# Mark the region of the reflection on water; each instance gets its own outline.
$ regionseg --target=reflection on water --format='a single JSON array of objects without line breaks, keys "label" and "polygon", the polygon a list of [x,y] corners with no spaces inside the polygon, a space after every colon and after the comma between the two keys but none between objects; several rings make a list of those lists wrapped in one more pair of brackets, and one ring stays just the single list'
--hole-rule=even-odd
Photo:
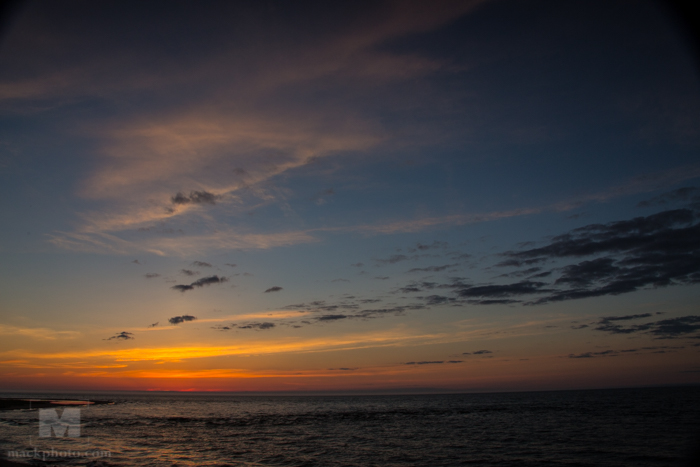
[{"label": "reflection on water", "polygon": [[[125,466],[264,465],[323,466],[404,466],[408,465],[571,466],[673,466],[681,464],[693,433],[700,433],[700,390],[696,388],[658,388],[650,389],[463,395],[271,397],[253,396],[159,394],[102,396],[116,401],[114,405],[94,405],[82,408],[80,438],[38,438],[38,411],[0,411],[0,447],[3,451],[37,451],[109,452],[111,457],[102,459],[105,465]],[[52,459],[56,465],[85,465],[93,458],[62,458]]]}]

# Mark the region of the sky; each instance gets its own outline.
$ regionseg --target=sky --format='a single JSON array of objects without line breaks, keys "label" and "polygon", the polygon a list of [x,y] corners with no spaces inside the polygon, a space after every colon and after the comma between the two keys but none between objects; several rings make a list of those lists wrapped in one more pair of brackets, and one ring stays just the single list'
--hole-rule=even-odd
[{"label": "sky", "polygon": [[453,1],[290,2],[76,1],[21,3],[0,39],[0,390],[311,391],[506,391],[700,384],[700,70],[686,36],[664,6],[654,2],[495,0]]}]

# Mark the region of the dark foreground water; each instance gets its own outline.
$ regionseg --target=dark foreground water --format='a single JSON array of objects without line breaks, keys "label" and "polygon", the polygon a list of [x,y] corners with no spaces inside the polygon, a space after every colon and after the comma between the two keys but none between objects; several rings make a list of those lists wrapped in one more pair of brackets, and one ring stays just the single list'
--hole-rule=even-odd
[{"label": "dark foreground water", "polygon": [[161,394],[99,396],[117,403],[80,409],[80,438],[39,437],[39,411],[0,411],[0,453],[21,462],[38,463],[36,457],[45,457],[53,465],[160,466],[414,466],[683,466],[693,440],[700,432],[700,387],[520,393],[398,396],[323,396],[285,397]]}]

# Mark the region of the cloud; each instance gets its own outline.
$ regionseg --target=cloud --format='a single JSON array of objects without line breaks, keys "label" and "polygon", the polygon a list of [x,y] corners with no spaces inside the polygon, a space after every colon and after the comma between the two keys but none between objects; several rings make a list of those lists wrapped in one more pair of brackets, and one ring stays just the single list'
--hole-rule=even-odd
[{"label": "cloud", "polygon": [[[107,230],[122,230],[155,219],[159,220],[168,219],[181,213],[175,211],[165,215],[160,210],[148,209],[127,215],[94,213],[89,216],[90,225],[83,228],[81,232],[55,232],[49,235],[51,243],[62,248],[76,251],[125,254],[138,251],[143,251],[160,254],[184,254],[211,250],[243,248],[263,248],[318,241],[310,235],[312,231],[352,230],[379,233],[392,233],[396,231],[415,231],[441,224],[454,225],[489,221],[507,217],[519,216],[551,210],[569,209],[558,205],[544,207],[471,215],[457,215],[413,221],[401,221],[379,226],[358,226],[350,228],[322,228],[301,232],[261,234],[241,234],[237,232],[226,233],[223,228],[211,234],[187,236],[181,239],[161,238],[127,241],[114,235],[105,234]],[[546,258],[526,259],[507,259],[502,265],[518,266],[543,262]],[[670,179],[677,180],[679,174],[686,178],[690,177],[688,170],[694,174],[700,170],[700,164],[685,170],[676,170]],[[640,185],[631,191],[623,191],[613,196],[650,190]],[[610,195],[600,196],[596,195],[585,198],[592,200],[608,199]],[[545,270],[540,277],[545,277],[549,274]],[[416,244],[420,248],[432,245]],[[454,260],[465,258],[454,256]]]},{"label": "cloud", "polygon": [[148,273],[143,276],[149,279],[151,278],[155,278],[160,277],[160,274],[154,273]]},{"label": "cloud", "polygon": [[457,299],[451,297],[436,295],[432,295],[425,297],[426,303],[428,305],[440,305],[452,302],[453,302]]},{"label": "cloud", "polygon": [[684,187],[668,192],[667,192],[653,198],[638,203],[637,207],[649,207],[661,205],[666,205],[671,203],[683,201],[684,202],[691,201],[695,202],[700,201],[700,188],[694,187]]},{"label": "cloud", "polygon": [[[123,206],[123,216],[101,232],[122,229],[138,217],[141,223],[164,215],[162,206],[142,217],[134,215],[143,200],[170,198],[173,210],[166,217],[173,218],[187,214],[192,205],[220,203],[234,206],[247,192],[261,192],[261,186],[278,175],[305,165],[318,158],[349,151],[360,151],[376,145],[386,137],[381,127],[361,116],[345,113],[342,119],[328,119],[333,109],[326,106],[294,106],[295,111],[255,101],[265,92],[312,84],[323,78],[343,81],[362,70],[379,73],[392,80],[401,80],[435,70],[438,64],[420,57],[384,52],[377,54],[372,44],[384,43],[382,37],[398,37],[415,29],[424,30],[417,20],[400,34],[394,27],[393,18],[406,16],[399,8],[390,8],[380,13],[391,25],[392,33],[373,33],[356,41],[356,28],[335,32],[332,41],[302,45],[303,60],[282,67],[293,43],[278,44],[274,41],[257,45],[254,53],[223,47],[214,47],[176,63],[184,64],[176,77],[157,68],[140,70],[137,89],[130,89],[131,80],[117,79],[105,90],[99,86],[100,79],[89,80],[92,98],[97,87],[106,93],[105,99],[117,91],[119,95],[144,92],[141,86],[157,88],[168,104],[165,112],[150,111],[147,115],[129,115],[112,127],[100,129],[101,149],[95,171],[84,187],[83,195],[94,198],[122,199],[132,197],[133,204]],[[197,85],[205,92],[194,102],[180,87],[184,82],[188,90]],[[104,56],[100,54],[92,57],[103,76]],[[217,104],[243,101],[240,110]],[[194,185],[197,190],[180,192],[171,197],[177,188]],[[263,54],[269,58],[262,60],[258,46],[275,48]],[[214,69],[211,51],[216,49],[220,60]],[[457,17],[455,10],[464,11],[460,5],[447,8]],[[245,184],[238,178],[231,180],[231,174],[246,176]],[[271,56],[279,57],[279,64],[273,67]],[[246,66],[238,62],[244,57],[251,62]],[[85,98],[80,85],[73,90]],[[248,69],[250,74],[241,75],[239,69]],[[378,25],[365,25],[372,29],[383,28]],[[118,65],[114,75],[121,75]],[[143,58],[151,56],[144,51]]]},{"label": "cloud", "polygon": [[[517,277],[530,276],[542,270],[542,267],[534,267],[520,271],[516,271],[509,273],[502,274],[498,277]],[[548,275],[552,273],[549,271],[544,274]],[[541,275],[532,276],[532,277],[537,277]]]},{"label": "cloud", "polygon": [[526,295],[540,293],[547,290],[542,288],[547,284],[542,282],[530,281],[523,281],[518,283],[502,285],[493,285],[466,287],[458,290],[457,292],[460,297],[506,297]]},{"label": "cloud", "polygon": [[407,305],[403,306],[397,306],[388,308],[374,309],[367,309],[361,310],[355,313],[352,317],[363,318],[371,318],[373,317],[391,314],[396,315],[394,316],[403,315],[407,311],[416,310],[420,310],[425,309],[425,305]]},{"label": "cloud", "polygon": [[236,264],[228,263],[223,264],[230,267],[237,267],[237,265]]},{"label": "cloud", "polygon": [[222,226],[215,231],[201,234],[181,235],[176,237],[168,236],[135,240],[126,240],[114,235],[102,232],[92,231],[107,228],[97,226],[86,232],[62,232],[58,231],[47,235],[49,243],[61,248],[72,251],[103,254],[107,253],[121,255],[130,254],[134,252],[144,252],[161,256],[176,256],[185,257],[211,251],[228,251],[238,249],[266,249],[315,242],[319,240],[304,231],[295,231],[272,233],[242,233],[226,226]]},{"label": "cloud", "polygon": [[359,367],[342,367],[338,368],[328,368],[328,371],[354,371],[359,369]]},{"label": "cloud", "polygon": [[478,305],[504,305],[509,304],[522,303],[522,300],[506,299],[481,299],[479,300],[467,300],[466,303]]},{"label": "cloud", "polygon": [[243,325],[238,325],[239,330],[240,329],[251,329],[264,330],[273,328],[277,325],[273,324],[275,323],[267,322],[258,323],[260,322],[256,323],[251,323]]},{"label": "cloud", "polygon": [[625,321],[638,319],[647,318],[653,316],[651,313],[645,313],[643,314],[636,314],[632,315],[616,316],[602,317],[600,322],[603,323],[603,322],[607,323],[611,321]]},{"label": "cloud", "polygon": [[[92,61],[93,73],[82,74],[81,70],[74,70],[75,78],[87,80],[89,91],[72,80],[72,95],[61,99],[97,97],[109,99],[115,96],[138,95],[146,89],[158,90],[167,110],[155,108],[140,115],[137,109],[111,125],[92,132],[98,137],[95,169],[80,191],[84,197],[117,201],[106,214],[114,221],[108,225],[100,223],[100,232],[119,231],[135,224],[192,214],[194,205],[219,203],[248,210],[254,203],[241,201],[248,193],[269,202],[263,186],[279,175],[306,165],[319,158],[374,147],[387,137],[383,128],[360,113],[347,109],[342,118],[327,118],[336,110],[332,104],[294,105],[292,111],[286,98],[273,105],[264,97],[281,90],[315,85],[319,79],[329,79],[333,86],[356,88],[356,80],[347,81],[348,76],[367,73],[374,83],[378,73],[387,79],[399,81],[436,70],[440,65],[422,57],[376,51],[373,45],[426,27],[413,20],[411,27],[395,29],[394,18],[406,16],[399,7],[380,12],[392,31],[377,32],[384,27],[369,20],[360,28],[342,28],[318,43],[265,40],[246,51],[243,42],[208,48],[195,54],[179,51],[183,57],[162,56],[154,62],[177,60],[179,73],[164,73],[161,67],[153,65],[139,68],[137,83],[120,68],[119,60],[104,60],[105,56],[124,56],[124,51],[89,56],[76,52],[74,56],[80,63]],[[143,200],[168,199],[171,211],[166,212],[161,205],[145,213]],[[455,11],[464,11],[461,6],[452,6],[439,14],[457,18]],[[284,59],[298,52],[305,58],[293,64]],[[221,25],[206,33],[214,35],[227,32]],[[373,32],[362,38],[355,37],[365,26]],[[55,85],[56,76],[45,76],[46,83]],[[188,93],[189,89],[199,89],[197,100]],[[259,18],[259,25],[271,25],[268,18]],[[99,76],[112,75],[107,86]],[[153,50],[144,51],[141,58],[151,57]],[[120,42],[103,38],[110,47]],[[193,191],[177,191],[184,186],[193,186]],[[321,193],[325,200],[333,191],[329,189]],[[160,39],[149,44],[159,50]],[[237,102],[242,105],[228,106],[223,102]],[[68,65],[53,63],[60,68]]]},{"label": "cloud", "polygon": [[311,199],[313,201],[318,205],[322,205],[327,203],[329,198],[335,194],[335,191],[331,188],[329,188],[315,194]]},{"label": "cloud", "polygon": [[[686,166],[673,168],[665,171],[648,174],[636,177],[621,185],[615,186],[603,191],[545,206],[517,209],[506,211],[498,211],[476,214],[457,214],[440,217],[429,217],[411,220],[403,220],[380,224],[355,226],[350,229],[362,232],[387,234],[409,232],[415,232],[442,225],[446,226],[472,224],[486,222],[508,218],[525,216],[545,212],[560,212],[576,208],[587,202],[605,202],[614,198],[657,190],[687,180],[700,177],[700,164],[692,164]],[[458,257],[452,257],[453,260],[470,258],[469,254]],[[522,261],[522,264],[536,264],[536,260]]]},{"label": "cloud", "polygon": [[650,333],[660,338],[673,338],[692,333],[700,330],[700,316],[685,316],[683,317],[662,320],[654,323],[655,328],[650,331]]},{"label": "cloud", "polygon": [[187,291],[192,290],[196,287],[201,287],[227,282],[228,278],[224,277],[220,277],[216,275],[202,278],[195,281],[188,285],[176,285],[170,288],[183,292]]},{"label": "cloud", "polygon": [[198,319],[194,316],[188,315],[183,315],[181,316],[177,316],[173,317],[168,320],[170,324],[175,325],[185,322],[193,321]]},{"label": "cloud", "polygon": [[478,351],[470,352],[466,352],[462,354],[464,355],[479,355],[492,354],[493,352],[489,350],[476,350]]},{"label": "cloud", "polygon": [[451,254],[450,252],[450,258],[451,260],[462,261],[467,259],[472,258],[472,255],[467,253],[456,252],[452,252]]},{"label": "cloud", "polygon": [[217,200],[221,199],[221,196],[212,194],[212,193],[205,191],[191,191],[189,195],[185,195],[179,191],[175,196],[170,197],[173,204],[190,204],[188,203],[197,204],[208,204],[215,205]]},{"label": "cloud", "polygon": [[[659,213],[645,217],[640,217],[625,221],[619,221],[606,224],[593,224],[575,229],[569,233],[556,237],[548,246],[517,252],[504,253],[513,260],[546,260],[550,258],[583,257],[598,254],[627,252],[634,253],[665,252],[674,253],[687,251],[686,247],[691,246],[691,251],[698,246],[699,240],[695,242],[687,236],[696,233],[698,225],[694,225],[695,215],[691,209],[678,209]],[[666,244],[669,241],[678,240],[680,244]]]},{"label": "cloud", "polygon": [[157,323],[153,323],[148,326],[150,328],[157,327],[159,324],[159,322],[155,322]]},{"label": "cloud", "polygon": [[135,230],[139,232],[148,232],[162,234],[184,234],[184,231],[181,229],[167,228],[161,225],[159,226],[153,225],[155,226],[141,227]]},{"label": "cloud", "polygon": [[440,226],[454,226],[481,223],[512,217],[518,217],[532,214],[536,214],[552,208],[553,207],[538,207],[534,208],[517,209],[508,211],[499,211],[480,214],[457,214],[439,217],[429,217],[418,219],[408,220],[404,220],[372,225],[361,225],[353,227],[351,230],[368,233],[383,234],[388,234],[418,232],[424,230]]},{"label": "cloud", "polygon": [[581,358],[612,357],[619,356],[623,354],[636,353],[670,353],[686,348],[683,346],[646,346],[648,347],[618,350],[608,350],[596,352],[586,352],[579,354],[569,354],[567,358],[572,358],[577,359]]},{"label": "cloud", "polygon": [[676,350],[683,349],[686,347],[682,346],[650,346],[648,347],[642,347],[642,350],[657,350],[661,349]]},{"label": "cloud", "polygon": [[439,266],[431,266],[423,268],[415,268],[411,269],[408,271],[409,273],[418,272],[438,272],[443,271],[452,267],[459,266],[459,265],[460,264],[456,263],[455,264],[451,264]]},{"label": "cloud", "polygon": [[409,260],[418,258],[420,256],[414,255],[410,257],[402,254],[396,254],[384,259],[375,259],[376,265],[396,264],[396,263]]},{"label": "cloud", "polygon": [[359,262],[357,263],[352,264],[349,266],[356,267],[363,267],[364,265],[363,263]]},{"label": "cloud", "polygon": [[282,307],[287,310],[294,310],[297,312],[303,312],[309,315],[305,324],[310,324],[313,322],[324,322],[345,320],[352,319],[371,319],[379,317],[392,315],[397,316],[405,314],[406,312],[422,310],[426,308],[425,304],[419,303],[405,304],[380,308],[366,308],[372,304],[383,302],[382,298],[359,298],[352,295],[344,294],[340,300],[334,303],[330,303],[324,300],[318,300],[302,303],[296,303]]},{"label": "cloud", "polygon": [[671,187],[687,180],[691,180],[700,177],[700,164],[695,163],[673,168],[666,170],[653,172],[634,177],[626,182],[603,191],[559,203],[559,210],[564,210],[579,206],[585,202],[591,201],[604,202],[614,198],[636,194],[650,192]]},{"label": "cloud", "polygon": [[429,244],[416,243],[415,247],[406,248],[407,252],[425,251],[433,249],[445,249],[449,247],[449,244],[446,242],[436,240]]},{"label": "cloud", "polygon": [[188,276],[192,276],[199,275],[200,273],[199,271],[195,271],[186,269],[181,269],[181,273]]},{"label": "cloud", "polygon": [[122,333],[118,333],[111,337],[103,340],[129,340],[134,339],[133,334],[128,332],[120,332]]},{"label": "cloud", "polygon": [[334,321],[347,318],[349,317],[345,315],[336,314],[332,315],[323,315],[316,318],[317,321]]},{"label": "cloud", "polygon": [[444,249],[449,247],[449,244],[447,242],[439,241],[435,240],[432,244],[425,244],[417,243],[416,245],[416,249],[419,250],[440,249]]},{"label": "cloud", "polygon": [[211,268],[212,266],[210,263],[201,261],[195,261],[191,263],[193,264],[191,265],[198,267],[204,267]]},{"label": "cloud", "polygon": [[189,285],[196,287],[200,287],[226,282],[229,280],[224,277],[219,277],[216,275],[213,276],[211,276],[199,279],[191,284]]},{"label": "cloud", "polygon": [[278,292],[282,290],[283,290],[283,288],[278,286],[274,286],[265,290],[264,293],[267,293]]},{"label": "cloud", "polygon": [[[669,210],[643,217],[603,224],[590,224],[555,237],[544,246],[501,253],[505,258],[495,267],[515,267],[524,269],[503,274],[498,277],[512,277],[529,276],[529,279],[514,283],[473,286],[468,284],[441,284],[434,287],[452,289],[456,296],[467,303],[483,305],[517,303],[529,305],[628,293],[647,288],[700,283],[700,211],[699,207]],[[558,268],[546,269],[541,265],[553,262],[570,262]],[[555,277],[553,283],[530,280],[535,277],[543,278]],[[522,297],[529,295],[541,295],[526,302]],[[593,259],[576,260],[592,255]]]},{"label": "cloud", "polygon": [[616,321],[624,321],[651,317],[651,314],[647,313],[646,314],[632,315],[617,317],[605,317],[600,319],[594,329],[598,331],[602,331],[614,334],[629,334],[642,332],[650,334],[659,339],[669,339],[685,337],[697,337],[689,335],[700,331],[700,316],[694,315],[672,318],[646,323],[628,326],[626,327],[622,325],[613,323]]},{"label": "cloud", "polygon": [[461,363],[464,361],[458,360],[451,360],[449,361],[428,361],[406,362],[405,365],[418,365],[435,364],[439,364],[450,363],[452,364],[457,363]]},{"label": "cloud", "polygon": [[576,358],[574,359],[584,358],[603,357],[616,356],[619,352],[612,350],[607,350],[600,352],[587,352],[577,355],[573,354],[569,354],[567,358]]},{"label": "cloud", "polygon": [[53,340],[61,338],[74,338],[79,337],[81,333],[77,331],[58,331],[46,328],[27,328],[0,324],[0,335],[13,336],[24,336],[37,339],[48,340]]}]

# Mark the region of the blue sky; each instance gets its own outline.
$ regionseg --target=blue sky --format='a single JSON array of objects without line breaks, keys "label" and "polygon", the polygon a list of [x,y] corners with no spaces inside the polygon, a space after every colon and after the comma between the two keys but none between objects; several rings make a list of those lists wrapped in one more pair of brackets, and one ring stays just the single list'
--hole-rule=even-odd
[{"label": "blue sky", "polygon": [[700,165],[700,90],[697,64],[672,17],[658,3],[493,1],[298,3],[270,2],[212,2],[206,7],[188,2],[27,2],[18,9],[0,44],[0,170],[4,227],[0,232],[0,330],[4,336],[0,356],[5,388],[70,388],[251,390],[338,390],[434,387],[441,390],[491,390],[697,383],[700,263],[697,242]]}]

